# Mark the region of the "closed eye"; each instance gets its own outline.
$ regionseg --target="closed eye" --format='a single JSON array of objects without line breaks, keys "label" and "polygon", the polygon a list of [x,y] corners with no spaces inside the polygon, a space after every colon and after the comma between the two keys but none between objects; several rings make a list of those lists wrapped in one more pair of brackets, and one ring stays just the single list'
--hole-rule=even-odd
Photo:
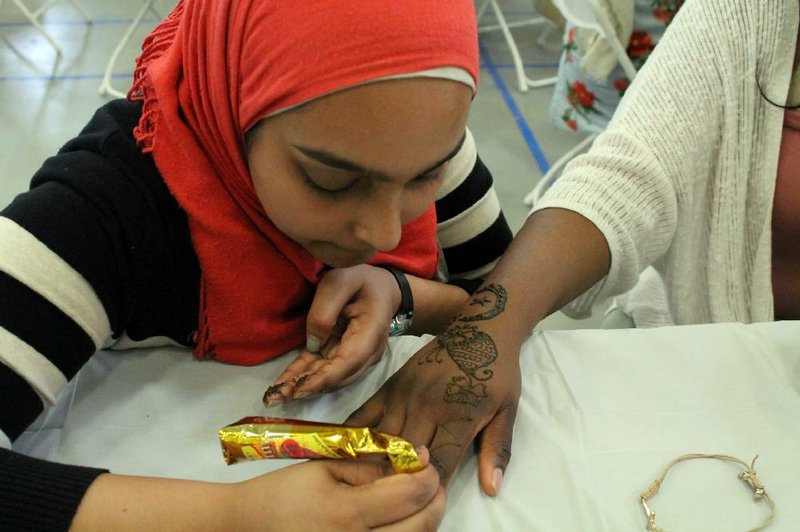
[{"label": "closed eye", "polygon": [[418,176],[409,182],[409,186],[414,187],[422,187],[438,180],[443,177],[447,166],[447,161],[436,168]]},{"label": "closed eye", "polygon": [[323,186],[318,182],[312,178],[310,174],[300,165],[298,165],[298,169],[303,179],[304,183],[309,190],[318,195],[325,198],[336,199],[342,197],[355,188],[359,181],[359,179],[355,179],[343,186],[334,188]]}]

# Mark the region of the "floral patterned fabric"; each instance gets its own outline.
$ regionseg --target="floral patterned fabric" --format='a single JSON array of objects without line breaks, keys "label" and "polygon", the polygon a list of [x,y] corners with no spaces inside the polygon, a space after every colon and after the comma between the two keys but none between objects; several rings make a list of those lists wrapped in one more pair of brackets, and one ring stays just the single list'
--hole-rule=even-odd
[{"label": "floral patterned fabric", "polygon": [[[605,129],[630,82],[621,66],[616,66],[606,83],[602,84],[588,78],[579,68],[581,55],[575,40],[575,27],[568,22],[565,30],[563,50],[559,63],[558,78],[550,108],[550,120],[557,127],[574,131],[599,133]],[[627,52],[637,70],[644,64],[682,3],[680,0],[635,0],[634,30],[628,43]]]}]

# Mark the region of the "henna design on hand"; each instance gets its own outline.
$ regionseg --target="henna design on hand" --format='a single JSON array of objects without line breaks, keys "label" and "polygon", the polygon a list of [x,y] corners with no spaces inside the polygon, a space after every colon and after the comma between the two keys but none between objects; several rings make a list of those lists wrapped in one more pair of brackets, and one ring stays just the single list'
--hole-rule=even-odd
[{"label": "henna design on hand", "polygon": [[[445,402],[462,404],[476,408],[490,395],[486,383],[495,375],[491,368],[498,356],[498,349],[492,337],[479,329],[475,322],[492,319],[505,311],[507,297],[507,290],[499,284],[490,284],[477,291],[470,302],[470,310],[474,307],[480,312],[474,314],[468,311],[458,316],[451,321],[447,329],[416,354],[418,365],[443,362],[442,352],[446,352],[462,374],[453,376],[446,385],[444,397]],[[466,440],[447,427],[451,423],[473,423],[474,419],[469,416],[450,419],[438,425],[437,434],[446,435],[439,439],[437,445],[430,449],[430,462],[437,470],[442,480],[450,477],[450,467],[437,455],[445,448],[461,448]]]},{"label": "henna design on hand", "polygon": [[417,365],[421,365],[425,363],[442,363],[441,354],[441,350],[445,348],[440,339],[437,336],[435,343],[433,341],[420,351],[420,357]]},{"label": "henna design on hand", "polygon": [[477,314],[456,317],[445,331],[436,337],[436,341],[425,348],[421,353],[418,364],[431,363],[442,363],[441,352],[445,351],[464,375],[453,376],[445,389],[445,401],[466,404],[476,407],[489,395],[485,382],[492,378],[493,372],[489,367],[496,361],[498,353],[497,347],[491,336],[479,330],[477,326],[467,323],[492,319],[504,311],[507,298],[507,290],[500,284],[490,284],[475,293],[469,306],[480,306],[481,312]]},{"label": "henna design on hand", "polygon": [[497,349],[495,343],[489,335],[478,330],[476,326],[470,325],[458,325],[449,329],[439,337],[439,341],[445,348],[450,357],[465,376],[454,376],[446,388],[445,401],[454,402],[476,406],[489,395],[486,386],[482,381],[487,381],[493,376],[493,372],[487,368],[497,359]]},{"label": "henna design on hand", "polygon": [[464,322],[468,322],[488,320],[493,318],[502,313],[505,309],[507,298],[507,291],[502,285],[496,284],[490,284],[480,289],[474,294],[470,303],[471,307],[477,306],[482,309],[490,305],[492,306],[484,311],[476,315],[466,316],[458,316],[455,321]]}]

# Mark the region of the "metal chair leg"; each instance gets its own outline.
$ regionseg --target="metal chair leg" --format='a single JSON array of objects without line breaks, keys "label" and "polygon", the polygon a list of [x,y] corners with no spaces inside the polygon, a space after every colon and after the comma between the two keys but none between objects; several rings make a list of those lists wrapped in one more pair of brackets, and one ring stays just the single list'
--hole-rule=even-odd
[{"label": "metal chair leg", "polygon": [[491,31],[501,31],[505,39],[511,54],[517,77],[519,91],[525,93],[531,88],[536,88],[555,84],[556,78],[554,77],[535,80],[528,77],[525,72],[523,62],[520,53],[510,29],[515,27],[528,26],[546,22],[548,21],[543,17],[535,17],[527,20],[508,23],[497,1],[498,0],[486,0],[477,11],[477,20],[481,17],[490,6],[498,24],[479,27],[479,33],[483,33]]},{"label": "metal chair leg", "polygon": [[22,12],[35,28],[42,34],[55,50],[58,56],[63,56],[63,51],[52,37],[39,22],[37,17],[23,4],[21,0],[11,0]]},{"label": "metal chair leg", "polygon": [[[45,3],[36,10],[32,12],[32,15],[38,20],[44,12],[60,0],[50,0]],[[69,0],[80,13],[81,15],[88,24],[91,24],[92,22],[91,18],[85,9],[75,0]]]},{"label": "metal chair leg", "polygon": [[154,11],[153,5],[155,0],[146,0],[142,7],[136,15],[123,36],[115,48],[108,62],[98,91],[101,96],[110,95],[119,98],[123,98],[127,95],[114,88],[111,83],[111,79],[114,67],[121,53],[130,40],[134,32],[148,11]]}]

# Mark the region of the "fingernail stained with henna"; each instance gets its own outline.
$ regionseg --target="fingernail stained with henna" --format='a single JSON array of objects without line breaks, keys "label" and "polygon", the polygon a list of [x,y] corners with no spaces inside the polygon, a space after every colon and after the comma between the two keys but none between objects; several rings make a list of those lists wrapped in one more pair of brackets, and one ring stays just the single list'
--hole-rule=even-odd
[{"label": "fingernail stained with henna", "polygon": [[262,402],[268,407],[282,404],[286,399],[280,391],[282,388],[290,384],[294,384],[296,388],[303,384],[310,375],[311,374],[302,374],[291,379],[268,387],[263,396]]},{"label": "fingernail stained with henna", "polygon": [[277,406],[285,402],[285,397],[279,393],[275,393],[267,397],[266,394],[263,400],[265,406],[268,407]]}]

